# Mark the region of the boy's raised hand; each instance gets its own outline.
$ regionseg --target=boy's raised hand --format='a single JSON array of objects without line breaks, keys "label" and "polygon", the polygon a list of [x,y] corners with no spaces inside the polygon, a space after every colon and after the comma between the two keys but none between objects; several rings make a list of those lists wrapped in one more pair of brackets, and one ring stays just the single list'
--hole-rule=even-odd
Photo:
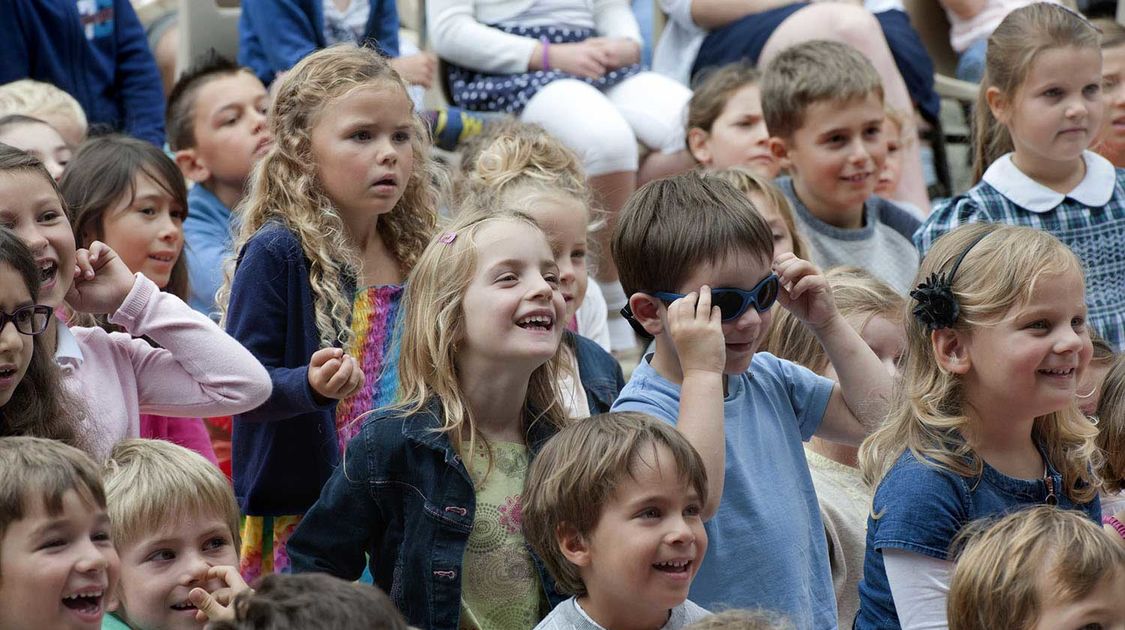
[{"label": "boy's raised hand", "polygon": [[772,267],[780,280],[779,302],[796,317],[815,331],[830,322],[838,313],[830,286],[820,270],[809,261],[799,258],[791,253],[783,253],[774,260]]},{"label": "boy's raised hand", "polygon": [[76,254],[76,263],[74,280],[65,300],[74,311],[95,314],[111,314],[117,311],[133,287],[135,280],[133,274],[112,248],[99,241],[94,241],[88,249],[77,249]]},{"label": "boy's raised hand", "polygon": [[311,357],[308,370],[308,381],[313,390],[322,398],[340,400],[346,398],[356,392],[364,384],[364,375],[355,359],[344,353],[342,349],[332,347],[319,349]]},{"label": "boy's raised hand", "polygon": [[725,339],[722,328],[720,310],[712,305],[710,286],[704,285],[699,292],[692,292],[673,302],[667,308],[669,332],[678,356],[682,374],[686,375],[690,371],[697,370],[722,374],[725,366]]},{"label": "boy's raised hand", "polygon": [[253,592],[241,576],[235,566],[216,566],[209,569],[205,577],[205,582],[217,579],[224,583],[222,587],[213,592],[209,593],[203,588],[198,587],[194,588],[189,592],[188,599],[197,609],[195,615],[196,621],[201,622],[228,620],[234,620],[235,616],[233,608],[231,604],[235,596],[242,592],[247,591]]}]

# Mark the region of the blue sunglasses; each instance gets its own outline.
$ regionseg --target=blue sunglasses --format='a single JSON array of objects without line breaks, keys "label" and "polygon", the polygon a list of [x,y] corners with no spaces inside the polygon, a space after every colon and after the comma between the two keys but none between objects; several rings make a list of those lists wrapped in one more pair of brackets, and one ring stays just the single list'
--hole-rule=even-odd
[{"label": "blue sunglasses", "polygon": [[[767,311],[776,301],[779,291],[779,277],[772,273],[750,290],[745,290],[734,288],[716,288],[711,290],[712,305],[719,307],[722,321],[727,322],[737,319],[741,316],[752,306],[760,313]],[[683,298],[684,294],[665,292],[650,292],[650,295],[667,303]]]}]

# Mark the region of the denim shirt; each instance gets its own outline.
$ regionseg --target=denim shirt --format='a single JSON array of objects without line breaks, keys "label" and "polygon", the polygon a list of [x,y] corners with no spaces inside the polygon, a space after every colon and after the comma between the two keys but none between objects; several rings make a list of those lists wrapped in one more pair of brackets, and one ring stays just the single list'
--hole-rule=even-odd
[{"label": "denim shirt", "polygon": [[[392,410],[381,410],[366,421],[358,434],[349,442],[340,464],[324,487],[321,496],[301,522],[288,544],[292,572],[324,572],[350,581],[362,575],[366,555],[374,583],[388,593],[412,626],[434,630],[457,630],[461,609],[460,579],[464,554],[475,515],[475,494],[470,475],[445,433],[436,431],[442,426],[440,406],[434,401],[425,411],[406,417]],[[541,421],[530,426],[526,438],[529,454],[533,457],[555,430]],[[565,598],[558,593],[540,558],[532,553],[545,597],[552,608]]]},{"label": "denim shirt", "polygon": [[[980,478],[963,477],[948,470],[921,462],[908,449],[878,484],[873,503],[873,511],[879,518],[868,517],[863,580],[859,587],[861,605],[854,627],[859,630],[876,629],[898,629],[900,625],[887,578],[882,552],[886,549],[898,549],[943,560],[947,560],[950,543],[967,523],[983,518],[996,518],[1021,509],[1045,503],[1048,493],[1047,483],[1043,479],[1027,480],[1006,476],[984,462]],[[1095,497],[1091,502],[1076,504],[1065,494],[1062,475],[1048,463],[1048,473],[1060,508],[1082,511],[1097,523],[1101,522],[1100,501]]]},{"label": "denim shirt", "polygon": [[623,373],[617,360],[592,340],[568,331],[564,337],[564,342],[572,348],[577,359],[580,382],[586,395],[590,415],[609,412],[611,407],[625,385]]}]

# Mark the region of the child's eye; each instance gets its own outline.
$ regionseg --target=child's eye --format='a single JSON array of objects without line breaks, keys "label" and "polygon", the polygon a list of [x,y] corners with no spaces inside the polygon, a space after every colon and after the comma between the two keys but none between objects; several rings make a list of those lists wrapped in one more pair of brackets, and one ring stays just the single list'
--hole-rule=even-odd
[{"label": "child's eye", "polygon": [[171,549],[161,549],[149,554],[145,561],[169,561],[175,559],[176,555]]},{"label": "child's eye", "polygon": [[657,508],[648,508],[640,512],[639,512],[637,516],[644,519],[651,519],[660,518],[661,514]]},{"label": "child's eye", "polygon": [[411,139],[411,134],[407,131],[397,131],[393,136],[393,140],[397,143],[409,143]]},{"label": "child's eye", "polygon": [[39,222],[44,223],[51,223],[55,221],[62,216],[60,211],[55,210],[49,210],[39,215]]},{"label": "child's eye", "polygon": [[350,138],[359,141],[363,141],[363,142],[371,140],[372,136],[370,132],[365,130],[360,130],[351,134]]},{"label": "child's eye", "polygon": [[238,121],[239,117],[237,116],[232,116],[225,119],[221,122],[221,126],[230,126],[234,124]]},{"label": "child's eye", "polygon": [[1089,84],[1083,88],[1084,94],[1088,97],[1095,97],[1099,95],[1101,91],[1101,86],[1098,84]]},{"label": "child's eye", "polygon": [[1086,322],[1085,318],[1081,317],[1072,318],[1071,323],[1072,327],[1076,329],[1076,330],[1080,330],[1084,328]]},{"label": "child's eye", "polygon": [[156,214],[155,208],[149,207],[139,208],[138,212],[145,215],[152,216]]},{"label": "child's eye", "polygon": [[68,542],[62,538],[50,538],[45,541],[39,545],[38,550],[44,550],[57,548],[65,546]]},{"label": "child's eye", "polygon": [[587,254],[586,250],[574,250],[571,254],[571,259],[582,259],[586,258]]},{"label": "child's eye", "polygon": [[691,504],[685,508],[684,513],[685,516],[699,516],[702,511],[701,506],[697,504]]},{"label": "child's eye", "polygon": [[1093,623],[1089,623],[1082,626],[1077,630],[1103,630],[1103,624],[1095,622]]},{"label": "child's eye", "polygon": [[205,543],[205,549],[213,550],[222,548],[227,546],[231,543],[225,538],[217,536],[209,540]]},{"label": "child's eye", "polygon": [[519,279],[514,273],[509,272],[503,274],[496,278],[496,282],[513,282]]},{"label": "child's eye", "polygon": [[830,144],[835,144],[837,145],[846,142],[846,137],[841,134],[836,134],[829,136],[825,141]]},{"label": "child's eye", "polygon": [[553,273],[547,273],[542,277],[553,287],[557,287],[559,283],[559,279],[557,274]]},{"label": "child's eye", "polygon": [[882,125],[868,127],[864,132],[869,138],[879,138],[882,134]]},{"label": "child's eye", "polygon": [[1051,88],[1043,92],[1043,95],[1052,98],[1058,97],[1062,95],[1062,91],[1058,88]]}]

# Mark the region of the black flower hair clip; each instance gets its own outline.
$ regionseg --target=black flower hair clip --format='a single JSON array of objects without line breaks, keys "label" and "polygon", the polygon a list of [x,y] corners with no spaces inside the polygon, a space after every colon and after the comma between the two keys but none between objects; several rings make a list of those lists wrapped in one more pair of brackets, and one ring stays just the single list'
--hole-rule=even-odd
[{"label": "black flower hair clip", "polygon": [[957,320],[960,308],[952,289],[952,283],[946,279],[945,274],[934,273],[926,280],[920,284],[908,295],[918,302],[911,311],[914,317],[931,331],[951,327]]},{"label": "black flower hair clip", "polygon": [[933,273],[913,290],[909,294],[917,303],[912,310],[914,317],[930,331],[952,327],[959,317],[960,307],[952,288],[954,279],[961,262],[972,248],[992,231],[987,231],[970,243],[955,261],[947,277],[945,273]]}]

